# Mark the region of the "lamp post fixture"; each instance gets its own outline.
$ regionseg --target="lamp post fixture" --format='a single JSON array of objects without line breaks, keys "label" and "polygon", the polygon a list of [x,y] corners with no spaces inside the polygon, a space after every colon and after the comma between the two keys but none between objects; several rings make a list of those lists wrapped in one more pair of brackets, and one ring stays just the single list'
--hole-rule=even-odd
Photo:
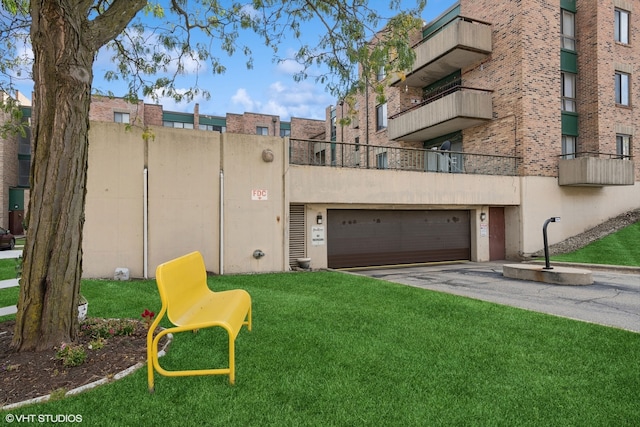
[{"label": "lamp post fixture", "polygon": [[544,269],[548,270],[553,269],[550,265],[549,256],[549,252],[547,234],[547,227],[550,222],[560,222],[561,217],[552,217],[548,219],[544,222],[543,229],[543,239],[544,245],[545,261],[545,265]]}]

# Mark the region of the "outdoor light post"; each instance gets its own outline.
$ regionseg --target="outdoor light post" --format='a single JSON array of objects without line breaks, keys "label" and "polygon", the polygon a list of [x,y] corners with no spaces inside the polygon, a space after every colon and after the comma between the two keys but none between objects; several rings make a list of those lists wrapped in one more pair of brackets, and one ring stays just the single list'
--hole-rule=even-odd
[{"label": "outdoor light post", "polygon": [[544,269],[545,269],[549,270],[553,268],[550,265],[549,256],[549,252],[547,234],[547,227],[550,222],[559,222],[561,218],[559,217],[552,217],[548,219],[544,222],[543,229],[543,239],[544,245],[545,261],[545,265]]}]

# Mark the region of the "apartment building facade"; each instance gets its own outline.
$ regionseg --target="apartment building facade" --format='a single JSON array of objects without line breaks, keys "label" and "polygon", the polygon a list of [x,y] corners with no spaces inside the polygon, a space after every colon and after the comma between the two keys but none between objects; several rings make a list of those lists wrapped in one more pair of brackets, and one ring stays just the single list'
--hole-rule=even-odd
[{"label": "apartment building facade", "polygon": [[[638,145],[633,139],[640,114],[638,106],[640,29],[632,24],[632,14],[640,12],[640,2],[628,0],[483,1],[461,0],[432,22],[425,25],[414,46],[417,62],[405,75],[377,76],[390,82],[385,104],[378,104],[373,90],[359,96],[353,104],[340,103],[327,109],[328,131],[332,141],[321,158],[338,166],[423,171],[423,179],[408,183],[401,191],[412,191],[425,202],[392,207],[367,202],[329,210],[329,247],[329,266],[359,266],[397,255],[399,262],[443,261],[457,259],[483,260],[526,257],[542,247],[541,227],[547,217],[562,217],[562,225],[553,227],[557,239],[568,238],[622,212],[640,207]],[[466,174],[483,178],[495,194],[477,188],[477,181],[468,182],[459,179]],[[504,185],[513,186],[514,200],[499,199]],[[442,186],[458,198],[442,196]],[[433,224],[431,232],[424,231],[424,224]],[[464,197],[472,190],[476,197]],[[503,179],[506,173],[513,181]]]}]

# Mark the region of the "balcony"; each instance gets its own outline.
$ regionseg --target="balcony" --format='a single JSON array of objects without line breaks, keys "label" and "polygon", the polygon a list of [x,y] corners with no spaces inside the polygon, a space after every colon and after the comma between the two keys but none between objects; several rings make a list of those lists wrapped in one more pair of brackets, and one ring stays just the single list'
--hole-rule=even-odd
[{"label": "balcony", "polygon": [[390,140],[415,141],[423,141],[482,124],[492,119],[492,100],[491,91],[458,86],[454,86],[426,100],[420,104],[399,114],[390,117],[388,123],[388,135]]},{"label": "balcony", "polygon": [[590,153],[576,153],[576,158],[569,159],[561,158],[559,162],[558,183],[561,186],[603,186],[634,185],[635,181],[634,172],[634,163],[630,157],[611,154],[597,153],[588,152]]},{"label": "balcony", "polygon": [[393,85],[406,85],[414,87],[424,87],[445,77],[458,70],[463,69],[489,56],[492,51],[492,30],[490,24],[458,16],[445,24],[439,29],[422,40],[413,47],[416,57],[412,70],[408,73],[404,81],[398,76],[390,83]]},{"label": "balcony", "polygon": [[382,146],[313,140],[289,139],[289,146],[290,164],[299,165],[320,166],[342,168],[367,169],[444,173],[466,175],[517,176],[520,158],[513,156],[492,155],[476,153],[402,147]]}]

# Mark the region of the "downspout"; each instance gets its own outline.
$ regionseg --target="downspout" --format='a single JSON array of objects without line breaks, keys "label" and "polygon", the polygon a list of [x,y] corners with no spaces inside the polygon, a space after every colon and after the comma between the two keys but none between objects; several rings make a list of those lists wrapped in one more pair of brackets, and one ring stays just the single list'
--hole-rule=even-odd
[{"label": "downspout", "polygon": [[219,207],[220,205],[219,222],[219,274],[222,275],[224,274],[224,172],[221,168],[220,173],[220,187],[219,192],[220,196]]},{"label": "downspout", "polygon": [[143,275],[144,279],[148,279],[148,169],[145,167],[143,170]]}]

